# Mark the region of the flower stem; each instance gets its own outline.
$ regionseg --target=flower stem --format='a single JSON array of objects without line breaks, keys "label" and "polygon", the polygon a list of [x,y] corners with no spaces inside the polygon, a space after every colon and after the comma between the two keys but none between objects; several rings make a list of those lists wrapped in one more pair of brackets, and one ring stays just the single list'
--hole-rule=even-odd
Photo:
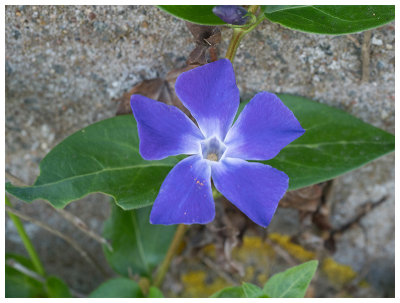
[{"label": "flower stem", "polygon": [[222,195],[213,185],[212,189],[212,193],[214,201],[215,200],[223,196]]},{"label": "flower stem", "polygon": [[[235,56],[238,47],[242,39],[247,33],[251,31],[261,23],[265,18],[264,12],[260,12],[255,22],[247,27],[234,28],[233,31],[232,37],[225,56],[228,60],[229,59],[232,63]],[[259,6],[257,5],[251,5],[248,10],[250,12],[254,14],[257,10]]]},{"label": "flower stem", "polygon": [[243,30],[240,28],[234,28],[233,31],[232,37],[225,56],[228,59],[232,62],[235,55],[238,47],[241,40],[245,34]]},{"label": "flower stem", "polygon": [[[45,271],[43,266],[34,247],[25,230],[22,223],[19,218],[15,215],[9,212],[7,212],[8,215],[13,222],[22,241],[31,259],[33,265],[37,273],[41,276],[45,276]],[[13,207],[6,194],[5,199],[5,204],[10,207]]]},{"label": "flower stem", "polygon": [[179,224],[174,236],[174,237],[170,245],[166,255],[162,263],[157,272],[156,276],[154,280],[154,286],[159,287],[161,285],[165,275],[167,272],[170,264],[173,257],[176,253],[178,248],[182,241],[183,237],[185,233],[188,228],[188,226],[183,224]]}]

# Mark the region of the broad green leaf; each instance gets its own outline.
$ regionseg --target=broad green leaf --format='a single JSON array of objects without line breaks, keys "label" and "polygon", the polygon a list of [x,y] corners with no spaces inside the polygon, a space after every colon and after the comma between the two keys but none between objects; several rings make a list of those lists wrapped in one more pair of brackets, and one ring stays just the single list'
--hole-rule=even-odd
[{"label": "broad green leaf", "polygon": [[124,276],[128,276],[134,274],[144,275],[151,278],[152,269],[162,261],[167,251],[174,234],[176,226],[153,225],[149,223],[149,218],[151,207],[147,207],[135,210],[125,211],[113,203],[111,217],[106,221],[103,234],[105,238],[109,239],[112,246],[112,252],[104,246],[105,255],[109,263],[115,271]]},{"label": "broad green leaf", "polygon": [[[40,163],[41,173],[33,186],[19,187],[6,183],[6,189],[9,193],[26,202],[31,202],[36,199],[46,199],[56,207],[61,207],[92,192],[101,192],[112,196],[118,205],[125,209],[134,209],[152,204],[165,177],[169,171],[182,157],[170,157],[161,161],[144,161],[138,152],[138,139],[135,119],[130,116],[120,116],[96,123],[70,136],[54,148]],[[306,131],[304,135],[284,149],[272,160],[265,162],[289,174],[291,190],[310,185],[330,179],[363,165],[381,156],[394,150],[394,136],[363,122],[344,112],[322,104],[299,97],[288,95],[280,95],[281,99],[294,113]],[[245,104],[241,104],[241,110]]]},{"label": "broad green leaf", "polygon": [[271,160],[262,162],[285,172],[289,177],[289,191],[331,179],[366,164],[371,161],[394,150],[395,139],[393,135],[366,123],[341,110],[300,97],[280,93],[279,98],[292,110],[302,127],[306,130],[305,134],[284,148],[276,157]]},{"label": "broad green leaf", "polygon": [[267,295],[272,298],[303,298],[309,285],[314,275],[318,265],[318,261],[313,260],[291,268],[281,273],[275,274],[268,280],[264,286],[263,291]]},{"label": "broad green leaf", "polygon": [[46,279],[45,287],[46,285],[47,293],[49,298],[70,298],[72,297],[68,287],[65,283],[65,282],[60,279],[59,278],[54,276],[51,276]]},{"label": "broad green leaf", "polygon": [[213,14],[212,10],[215,5],[159,5],[158,7],[167,12],[181,19],[194,23],[206,25],[221,25],[226,23],[220,19],[220,18]]},{"label": "broad green leaf", "polygon": [[327,34],[335,35],[353,33],[375,28],[383,25],[394,20],[395,16],[395,9],[394,5],[306,5],[286,5],[276,6],[263,6],[265,15],[270,21],[275,22],[292,29],[310,33]]},{"label": "broad green leaf", "polygon": [[255,285],[250,283],[243,283],[242,286],[243,291],[245,295],[245,297],[250,298],[257,298],[261,296],[262,294],[262,289]]},{"label": "broad green leaf", "polygon": [[228,287],[220,290],[212,295],[211,294],[211,298],[244,298],[246,297],[242,288],[243,287],[237,286],[233,286],[235,287]]},{"label": "broad green leaf", "polygon": [[138,284],[134,281],[130,279],[126,278],[118,277],[120,278],[114,278],[107,281],[103,283],[97,288],[88,296],[91,298],[143,298],[143,295]]},{"label": "broad green leaf", "polygon": [[7,260],[12,260],[23,266],[28,269],[34,272],[35,270],[33,265],[29,259],[19,255],[6,253],[5,258],[6,262],[5,267],[5,298],[24,298],[47,297],[46,293],[42,283],[35,279],[27,275],[26,275],[7,264]]},{"label": "broad green leaf", "polygon": [[112,196],[117,204],[126,209],[132,209],[142,207],[153,203],[163,180],[172,167],[178,162],[179,157],[172,157],[159,161],[144,161],[138,151],[139,142],[135,118],[131,115],[125,115],[104,120],[89,126],[71,135],[51,150],[47,156],[40,162],[40,174],[33,186],[20,187],[7,183],[5,188],[9,193],[26,202],[31,202],[37,199],[47,200],[55,207],[62,208],[70,202],[81,198],[91,193],[100,192]]},{"label": "broad green leaf", "polygon": [[151,286],[149,289],[148,298],[164,298],[164,296],[160,289],[154,286]]}]

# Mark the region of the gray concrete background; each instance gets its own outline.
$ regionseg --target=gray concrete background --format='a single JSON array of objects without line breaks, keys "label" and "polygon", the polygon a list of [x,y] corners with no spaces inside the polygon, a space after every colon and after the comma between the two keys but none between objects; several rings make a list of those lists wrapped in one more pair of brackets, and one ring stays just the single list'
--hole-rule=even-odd
[{"label": "gray concrete background", "polygon": [[[6,170],[31,185],[39,173],[38,163],[60,141],[74,132],[94,122],[113,116],[117,108],[115,100],[141,80],[164,76],[172,69],[184,66],[186,58],[195,45],[183,21],[170,16],[153,6],[6,6],[6,104]],[[292,31],[266,21],[243,39],[234,62],[241,98],[246,99],[263,90],[301,95],[344,110],[368,123],[394,133],[394,83],[395,41],[394,23],[373,30],[370,48],[370,81],[361,83],[361,48],[363,35],[337,36],[315,35]],[[352,266],[357,272],[368,266],[369,281],[375,288],[365,295],[390,296],[394,277],[394,154],[390,154],[339,178],[335,187],[332,220],[334,225],[339,226],[351,218],[361,204],[376,201],[387,195],[387,201],[361,220],[360,228],[352,229],[339,239],[335,260]],[[63,241],[41,230],[28,222],[26,227],[36,246],[47,270],[64,278],[71,287],[84,293],[89,292],[105,278],[100,273],[82,261],[78,254]],[[101,263],[105,263],[100,246],[66,223],[44,201],[28,205],[12,200],[18,208],[73,237],[86,247]],[[109,211],[107,197],[96,194],[67,206],[68,210],[78,215],[92,228],[100,233],[103,221],[107,218]],[[6,251],[24,253],[24,249],[10,221],[6,219]],[[224,55],[230,36],[230,29],[222,29],[223,40],[219,47],[220,56]],[[285,216],[278,213],[274,221],[284,220]],[[293,221],[293,231],[298,224]]]}]

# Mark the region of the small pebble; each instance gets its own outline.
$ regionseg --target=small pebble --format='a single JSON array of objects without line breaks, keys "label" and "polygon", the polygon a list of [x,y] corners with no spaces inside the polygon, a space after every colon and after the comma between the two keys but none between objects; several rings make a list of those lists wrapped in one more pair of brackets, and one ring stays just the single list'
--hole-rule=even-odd
[{"label": "small pebble", "polygon": [[383,44],[382,40],[375,37],[373,37],[371,41],[372,44],[374,45],[381,46]]},{"label": "small pebble", "polygon": [[90,12],[88,16],[88,17],[90,20],[94,20],[96,18],[96,14],[92,12]]}]

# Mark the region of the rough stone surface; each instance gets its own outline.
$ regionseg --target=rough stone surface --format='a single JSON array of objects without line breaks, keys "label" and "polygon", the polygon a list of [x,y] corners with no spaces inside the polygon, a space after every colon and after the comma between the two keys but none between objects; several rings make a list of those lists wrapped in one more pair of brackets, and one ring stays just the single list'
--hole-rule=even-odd
[{"label": "rough stone surface", "polygon": [[[193,48],[192,38],[182,21],[170,16],[156,8],[147,6],[6,6],[6,41],[6,170],[17,176],[28,184],[32,184],[39,173],[38,164],[51,148],[72,133],[94,122],[113,116],[118,106],[113,101],[141,80],[164,76],[173,68],[183,67],[187,56]],[[370,82],[362,82],[361,46],[364,34],[338,36],[314,35],[292,31],[265,21],[260,27],[246,36],[238,50],[234,65],[242,98],[247,99],[262,90],[291,93],[314,99],[346,111],[368,123],[394,133],[394,88],[395,36],[393,23],[372,31],[370,51]],[[336,261],[352,266],[359,274],[366,268],[367,281],[372,285],[369,290],[353,294],[365,296],[393,296],[394,278],[394,155],[388,155],[338,179],[334,189],[332,219],[333,226],[340,226],[352,218],[359,206],[367,202],[375,202],[387,195],[387,200],[368,214],[354,227],[340,237],[333,257]],[[71,287],[86,294],[106,278],[97,269],[91,268],[67,243],[27,222],[26,227],[36,246],[47,270],[64,278]],[[61,219],[51,207],[41,201],[28,205],[13,200],[18,208],[60,230],[78,241],[106,268],[107,276],[113,275],[104,260],[100,245],[90,240]],[[107,198],[100,195],[93,195],[67,206],[68,210],[78,215],[99,234],[109,211]],[[11,223],[6,220],[6,251],[24,253],[24,249]],[[272,222],[277,230],[281,222],[292,223],[292,227],[285,225],[284,233],[294,234],[299,224],[286,218],[287,210],[279,212]],[[218,49],[222,57],[229,41],[230,29],[222,29],[223,41]],[[289,211],[290,217],[296,221],[297,214]],[[323,292],[316,291],[315,296],[324,296]],[[328,294],[340,296],[340,292]]]}]

